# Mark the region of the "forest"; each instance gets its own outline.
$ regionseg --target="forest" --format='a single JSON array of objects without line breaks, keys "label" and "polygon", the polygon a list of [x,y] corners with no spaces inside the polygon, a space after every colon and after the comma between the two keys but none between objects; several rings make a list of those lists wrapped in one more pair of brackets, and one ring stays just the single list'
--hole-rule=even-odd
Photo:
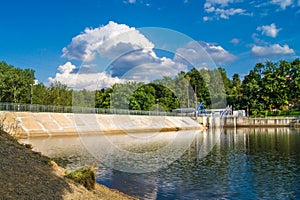
[{"label": "forest", "polygon": [[57,82],[48,86],[43,83],[34,84],[35,80],[34,70],[17,68],[4,62],[0,62],[0,102],[7,102],[25,104],[30,104],[31,100],[30,96],[33,91],[32,104],[63,106],[81,106],[101,108],[127,109],[134,110],[160,110],[169,112],[177,108],[194,108],[198,102],[203,102],[207,108],[223,108],[228,105],[232,105],[234,110],[245,110],[248,115],[255,116],[299,115],[300,105],[300,60],[296,59],[290,62],[283,60],[276,62],[257,63],[242,80],[238,73],[229,78],[224,68],[219,68],[211,70],[205,69],[198,70],[194,68],[187,72],[181,72],[173,77],[164,77],[158,80],[154,80],[149,83],[137,82],[127,81],[129,82],[114,84],[112,87],[100,89],[95,91],[79,90],[70,89],[67,85]]}]

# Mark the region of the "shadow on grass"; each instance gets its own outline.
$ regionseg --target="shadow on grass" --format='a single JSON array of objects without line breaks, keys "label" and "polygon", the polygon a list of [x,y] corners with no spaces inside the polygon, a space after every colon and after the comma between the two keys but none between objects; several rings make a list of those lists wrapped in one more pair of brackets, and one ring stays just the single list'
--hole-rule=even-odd
[{"label": "shadow on grass", "polygon": [[38,153],[32,151],[19,143],[12,137],[6,133],[0,131],[0,195],[1,199],[56,199],[58,200],[63,199],[63,194],[72,190],[64,178],[55,174],[53,167],[50,163],[50,159]]}]

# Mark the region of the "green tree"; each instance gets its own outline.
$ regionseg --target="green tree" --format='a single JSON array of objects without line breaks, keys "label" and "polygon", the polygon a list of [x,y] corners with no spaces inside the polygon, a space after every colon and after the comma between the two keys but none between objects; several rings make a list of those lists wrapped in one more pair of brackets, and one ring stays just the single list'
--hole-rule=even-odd
[{"label": "green tree", "polygon": [[112,92],[110,98],[110,104],[111,108],[116,109],[129,109],[130,107],[130,102],[132,98],[131,96],[132,96],[135,90],[136,90],[143,85],[145,84],[141,82],[140,83],[134,82],[129,82],[122,84],[123,83],[114,84],[112,87]]},{"label": "green tree", "polygon": [[39,84],[33,86],[33,102],[34,104],[47,105],[51,105],[51,102],[49,100],[49,93],[48,89],[43,83],[39,83]]},{"label": "green tree", "polygon": [[211,107],[214,108],[225,108],[227,105],[226,99],[227,97],[227,93],[229,93],[230,84],[230,80],[227,78],[225,70],[222,68],[217,68],[219,69],[210,70],[209,73],[210,80],[208,85],[210,94],[211,103]]},{"label": "green tree", "polygon": [[158,104],[166,111],[171,111],[174,109],[179,107],[179,102],[174,92],[166,85],[161,84],[157,84],[153,82],[154,83],[149,83],[155,90],[155,98]]},{"label": "green tree", "polygon": [[11,65],[9,65],[5,62],[0,62],[0,95],[0,101],[4,102],[25,103],[30,103],[30,84],[33,84],[35,79],[34,74],[34,70],[30,69],[26,69],[16,68]]},{"label": "green tree", "polygon": [[288,89],[289,88],[290,88],[289,93],[289,98],[291,105],[295,108],[300,109],[300,61],[299,59],[295,59],[291,64],[291,68],[289,72],[289,74],[287,78],[289,81]]},{"label": "green tree", "polygon": [[228,104],[233,105],[234,110],[235,109],[239,109],[239,102],[238,102],[241,95],[240,93],[241,91],[241,87],[242,83],[240,78],[238,74],[234,74],[232,78],[232,81],[231,90],[230,94],[228,98]]},{"label": "green tree", "polygon": [[245,77],[242,83],[241,90],[240,104],[240,108],[244,109],[246,110],[248,115],[251,114],[256,114],[260,111],[263,110],[264,106],[262,101],[261,94],[262,87],[261,86],[261,77],[258,70],[262,64],[263,63],[258,63],[256,69],[250,71],[250,73],[246,76]]},{"label": "green tree", "polygon": [[[206,105],[209,105],[210,103],[210,97],[208,87],[206,82],[201,74],[201,72],[194,68],[192,70],[187,73],[187,74],[190,78],[190,85],[192,86],[193,90],[193,92],[195,92],[197,96],[197,102],[195,103],[202,102]],[[194,94],[189,94],[192,95]]]},{"label": "green tree", "polygon": [[[71,93],[67,94],[65,90],[62,91],[62,94],[64,94],[68,97],[69,97],[73,106],[80,107],[85,107],[94,108],[96,104],[95,99],[95,92],[93,91],[91,91],[84,89],[80,90],[68,91],[66,91]],[[68,100],[67,102],[69,102]]]},{"label": "green tree", "polygon": [[95,92],[95,104],[96,108],[106,108],[106,109],[110,108],[110,97],[112,93],[112,88],[104,88],[106,89],[98,90]]},{"label": "green tree", "polygon": [[67,85],[63,84],[59,82],[55,82],[53,85],[52,83],[48,89],[49,97],[49,101],[50,105],[61,106],[71,106],[72,104],[72,91],[67,89]]},{"label": "green tree", "polygon": [[130,99],[130,106],[129,108],[133,110],[144,110],[149,111],[153,105],[154,106],[156,104],[155,91],[155,89],[151,86],[153,85],[145,84],[147,85],[143,85],[134,91]]}]

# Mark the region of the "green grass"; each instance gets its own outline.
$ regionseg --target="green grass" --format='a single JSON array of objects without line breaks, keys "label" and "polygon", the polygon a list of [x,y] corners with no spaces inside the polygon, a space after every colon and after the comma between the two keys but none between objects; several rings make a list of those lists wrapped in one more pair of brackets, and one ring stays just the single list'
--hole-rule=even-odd
[{"label": "green grass", "polygon": [[300,117],[300,111],[296,110],[277,110],[275,111],[263,111],[251,113],[253,114],[249,117]]},{"label": "green grass", "polygon": [[73,180],[78,183],[81,184],[88,189],[91,190],[95,188],[96,178],[96,174],[93,168],[93,166],[89,166],[91,167],[84,167],[80,169],[74,171],[66,174],[65,177],[66,177]]},{"label": "green grass", "polygon": [[58,163],[56,164],[64,168],[68,168],[66,167],[70,164],[72,164],[72,162],[65,158],[56,157],[52,157],[54,158],[50,158],[56,163]]}]

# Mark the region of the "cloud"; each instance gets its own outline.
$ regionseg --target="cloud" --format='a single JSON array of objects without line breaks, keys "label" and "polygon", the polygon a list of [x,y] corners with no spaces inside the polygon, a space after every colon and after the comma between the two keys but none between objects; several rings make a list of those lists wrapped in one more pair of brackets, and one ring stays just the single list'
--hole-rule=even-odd
[{"label": "cloud", "polygon": [[204,10],[208,13],[214,13],[214,15],[213,17],[205,16],[203,18],[204,21],[207,21],[215,19],[228,19],[231,17],[229,16],[240,15],[251,15],[248,13],[246,13],[246,10],[240,8],[234,9],[235,8],[225,9],[221,9],[219,8],[215,9],[214,7],[210,7],[210,8]]},{"label": "cloud", "polygon": [[214,44],[212,43],[203,42],[199,42],[200,44],[211,57],[214,61],[215,62],[219,65],[224,65],[231,62],[235,60],[236,58],[235,56],[231,54],[226,50],[222,47]]},{"label": "cloud", "polygon": [[123,55],[119,57],[111,63],[110,67],[109,68],[109,73],[112,74],[113,78],[115,76],[121,77],[127,72],[141,65],[146,64],[154,63],[158,63],[160,62],[160,58],[159,58],[152,52],[145,52],[141,50],[136,50]]},{"label": "cloud", "polygon": [[[150,41],[142,34],[137,30],[124,24],[118,24],[114,22],[110,22],[107,25],[93,29],[87,29],[82,33],[74,37],[69,45],[63,49],[63,56],[72,59],[76,59],[84,61],[89,65],[93,64],[97,67],[103,70],[94,70],[94,74],[98,71],[103,71],[106,66],[100,66],[104,58],[108,58],[109,62],[107,62],[108,67],[105,73],[112,76],[108,77],[109,81],[116,77],[122,79],[126,74],[135,72],[137,74],[136,69],[140,70],[139,75],[141,78],[141,71],[150,78],[143,80],[146,82],[153,79],[150,77],[157,77],[157,73],[161,78],[164,76],[170,75],[169,71],[172,71],[171,75],[176,75],[180,71],[187,71],[187,67],[180,63],[176,63],[172,59],[164,57],[158,57],[154,51],[154,44]],[[61,69],[55,78],[65,80],[64,77],[69,76],[73,68],[72,68],[67,72]],[[86,68],[88,73],[91,69]],[[136,81],[142,80],[139,77]],[[130,76],[133,77],[138,77],[138,76]]]},{"label": "cloud", "polygon": [[203,21],[206,21],[216,19],[229,19],[230,16],[239,15],[252,15],[249,13],[247,13],[247,11],[243,9],[239,8],[226,8],[230,2],[231,3],[239,2],[240,1],[226,0],[206,0],[206,2],[204,5],[204,11],[207,13],[212,14],[212,16],[207,16],[203,17]]},{"label": "cloud", "polygon": [[259,35],[257,33],[253,33],[252,35],[252,39],[253,39],[255,43],[266,45],[269,43],[259,38]]},{"label": "cloud", "polygon": [[229,9],[216,9],[215,13],[221,17],[219,18],[225,19],[229,19],[229,16],[232,16],[237,14],[241,15],[242,14],[246,14],[246,10],[238,8],[237,9],[231,8]]},{"label": "cloud", "polygon": [[67,74],[71,73],[75,68],[76,70],[76,66],[71,63],[72,62],[68,62],[63,65],[61,65],[57,68],[59,72],[65,74],[63,73]]},{"label": "cloud", "polygon": [[[150,41],[141,33],[133,27],[123,24],[118,24],[114,22],[109,22],[108,24],[94,29],[88,28],[82,33],[74,37],[71,43],[63,49],[63,57],[80,60],[84,61],[84,65],[79,69],[70,62],[68,62],[58,67],[58,72],[55,76],[48,79],[50,83],[58,81],[68,85],[69,87],[79,89],[85,88],[91,90],[108,87],[116,83],[127,81],[139,81],[148,82],[155,79],[163,78],[163,76],[172,76],[176,75],[181,71],[187,71],[190,66],[190,62],[183,62],[183,60],[193,61],[198,66],[209,66],[214,67],[214,62],[220,65],[224,65],[236,59],[237,58],[220,46],[212,43],[192,41],[185,46],[176,50],[175,56],[161,57],[157,56],[154,44]],[[110,62],[103,62],[103,60],[109,60]],[[81,73],[76,73],[78,71]]]},{"label": "cloud", "polygon": [[169,58],[164,57],[159,60],[159,62],[142,63],[142,64],[130,69],[130,70],[126,71],[121,78],[125,80],[129,81],[133,80],[139,82],[143,82],[147,83],[154,80],[161,79],[165,76],[169,76],[168,77],[177,75],[180,71],[185,71],[185,73],[188,69],[186,65],[181,63],[176,62]]},{"label": "cloud", "polygon": [[94,60],[97,53],[101,56],[113,59],[122,54],[139,49],[148,49],[150,52],[154,46],[148,39],[137,30],[124,24],[118,24],[114,22],[110,21],[107,25],[93,29],[87,27],[84,32],[72,38],[72,42],[66,47],[63,48],[62,52],[63,52],[62,56],[71,59],[75,59],[84,61],[88,62]]},{"label": "cloud", "polygon": [[240,43],[240,39],[236,38],[234,38],[229,42],[231,43],[236,45],[236,44]]},{"label": "cloud", "polygon": [[217,65],[224,65],[229,63],[235,60],[236,58],[235,56],[230,53],[222,47],[218,45],[201,41],[197,42],[195,41],[191,41],[185,46],[187,47],[177,49],[174,60],[180,62],[186,63],[186,61],[190,62],[195,65],[209,67],[213,67],[212,65],[214,61]]},{"label": "cloud", "polygon": [[123,0],[123,3],[126,4],[135,4],[136,2],[136,0]]},{"label": "cloud", "polygon": [[226,6],[230,3],[234,3],[234,0],[206,0],[206,4],[214,5],[218,4],[224,7],[225,6]]},{"label": "cloud", "polygon": [[263,35],[269,36],[275,38],[276,38],[278,33],[281,29],[277,29],[275,24],[273,23],[270,25],[265,25],[257,27],[257,29],[255,30],[261,31]]},{"label": "cloud", "polygon": [[163,57],[158,57],[152,52],[144,52],[141,50],[131,52],[120,57],[113,62],[108,70],[112,77],[119,77],[123,79],[127,79],[131,80],[148,82],[155,79],[163,78],[163,76],[172,76],[176,75],[181,71],[186,71],[188,70],[187,66],[181,63],[178,63],[169,58]]},{"label": "cloud", "polygon": [[[110,75],[108,71],[104,72],[97,72],[91,68],[95,67],[86,65],[82,66],[80,70],[74,65],[70,62],[66,62],[65,64],[59,66],[57,69],[59,72],[53,77],[49,77],[48,80],[50,84],[52,83],[59,82],[66,85],[70,88],[77,90],[86,89],[92,91],[99,89],[110,87],[116,83],[123,83],[128,81],[145,82],[147,83],[154,80],[163,78],[163,76],[173,76],[177,75],[181,71],[186,71],[188,70],[186,65],[176,62],[171,59],[164,57],[160,58],[157,58],[156,62],[140,63],[141,64],[131,68],[128,68],[122,71],[118,66],[114,69],[118,76],[114,76]],[[134,58],[127,57],[128,61],[129,60]],[[140,61],[145,60],[141,58]],[[123,64],[123,62],[119,62]]]},{"label": "cloud", "polygon": [[278,55],[294,54],[295,53],[293,49],[292,49],[287,45],[286,44],[282,46],[278,44],[272,44],[274,45],[260,46],[254,45],[251,50],[251,53],[256,56],[263,57]]},{"label": "cloud", "polygon": [[63,65],[61,65],[57,68],[59,72],[57,73],[56,74],[54,78],[50,77],[49,76],[48,80],[50,83],[61,82],[59,83],[66,84],[69,88],[80,89],[85,89],[93,91],[94,90],[112,86],[115,83],[120,83],[125,81],[123,80],[122,80],[117,77],[112,77],[105,73],[106,72],[96,73],[74,73],[74,71],[77,67],[70,62],[68,62]]},{"label": "cloud", "polygon": [[279,5],[281,8],[282,9],[284,10],[288,7],[293,5],[293,0],[272,0],[271,3],[274,4]]},{"label": "cloud", "polygon": [[208,21],[213,19],[207,16],[204,16],[203,19],[203,21]]}]

